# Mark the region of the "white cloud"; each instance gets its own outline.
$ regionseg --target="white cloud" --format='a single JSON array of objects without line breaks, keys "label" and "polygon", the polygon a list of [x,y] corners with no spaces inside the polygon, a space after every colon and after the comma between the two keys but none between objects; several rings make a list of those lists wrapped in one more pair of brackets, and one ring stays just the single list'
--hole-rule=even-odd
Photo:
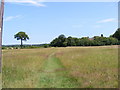
[{"label": "white cloud", "polygon": [[39,4],[39,2],[118,2],[120,0],[4,0],[7,2],[17,2],[21,3],[19,2],[23,3],[21,2],[26,3],[31,3],[37,5],[35,3]]},{"label": "white cloud", "polygon": [[108,18],[110,19],[106,19],[98,21],[97,23],[104,23],[111,22],[115,22],[117,20],[114,18]]},{"label": "white cloud", "polygon": [[117,2],[120,0],[5,0],[5,2],[15,3],[19,3],[20,4],[21,3],[27,5],[25,4],[29,5],[27,4],[36,6],[41,7],[46,7],[46,5],[42,3],[45,2]]},{"label": "white cloud", "polygon": [[10,21],[16,18],[19,18],[21,16],[19,15],[15,16],[9,16],[4,19],[4,21]]},{"label": "white cloud", "polygon": [[28,4],[35,5],[33,6],[45,7],[45,5],[41,3],[45,0],[5,0],[5,2],[13,3],[17,3]]}]

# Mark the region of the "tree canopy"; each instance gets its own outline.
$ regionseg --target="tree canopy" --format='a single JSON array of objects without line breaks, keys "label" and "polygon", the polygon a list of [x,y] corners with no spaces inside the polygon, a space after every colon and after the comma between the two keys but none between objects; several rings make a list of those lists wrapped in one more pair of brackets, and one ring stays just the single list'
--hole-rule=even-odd
[{"label": "tree canopy", "polygon": [[117,38],[119,41],[120,39],[120,28],[118,28],[116,32],[112,35],[112,37]]},{"label": "tree canopy", "polygon": [[29,36],[24,32],[18,32],[18,33],[14,35],[14,38],[18,39],[16,40],[21,40],[21,49],[23,45],[22,41],[26,41],[29,40]]},{"label": "tree canopy", "polygon": [[63,34],[61,35],[57,38],[56,38],[51,42],[50,46],[59,47],[66,47],[67,45],[67,39],[66,38]]},{"label": "tree canopy", "polygon": [[61,35],[57,37],[59,38],[55,38],[50,44],[50,46],[59,47],[74,46],[95,46],[110,45],[114,45],[118,44],[118,40],[116,38],[112,37],[104,37],[102,33],[101,36],[95,36],[92,38],[87,37],[77,38],[69,36],[70,37],[66,38],[65,35]]}]

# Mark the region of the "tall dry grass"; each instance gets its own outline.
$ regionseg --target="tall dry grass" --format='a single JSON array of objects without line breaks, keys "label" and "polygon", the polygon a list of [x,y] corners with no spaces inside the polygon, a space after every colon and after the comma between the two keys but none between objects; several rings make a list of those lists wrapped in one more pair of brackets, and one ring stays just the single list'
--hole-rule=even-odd
[{"label": "tall dry grass", "polygon": [[49,55],[49,54],[53,52],[53,50],[51,49],[24,49],[20,50],[4,50],[3,53],[3,76],[2,74],[3,78],[3,83],[2,81],[3,87],[8,88],[6,87],[11,88],[22,88],[20,87],[28,88],[32,88],[30,87],[35,88],[36,86],[36,84],[38,80],[40,69],[42,65],[42,64],[46,59]]},{"label": "tall dry grass", "polygon": [[58,49],[58,53],[56,53],[56,57],[58,57],[69,72],[72,76],[76,77],[81,84],[80,88],[81,87],[86,88],[86,87],[91,88],[109,88],[118,87],[118,48],[114,46],[107,46],[103,47],[82,47],[84,48],[78,47],[74,47],[64,48]]},{"label": "tall dry grass", "polygon": [[48,58],[51,53],[54,53],[56,58],[58,58],[68,72],[70,76],[74,77],[80,84],[79,88],[84,88],[82,87],[89,88],[109,88],[118,87],[118,48],[114,46],[106,46],[104,47],[75,47],[55,48],[50,48],[32,49],[12,50],[4,50],[3,53],[3,73],[2,77],[3,81],[2,84],[4,88],[22,88],[20,87],[29,88],[37,88],[37,86],[36,86],[39,82],[39,81],[41,66],[43,66],[43,64]]}]

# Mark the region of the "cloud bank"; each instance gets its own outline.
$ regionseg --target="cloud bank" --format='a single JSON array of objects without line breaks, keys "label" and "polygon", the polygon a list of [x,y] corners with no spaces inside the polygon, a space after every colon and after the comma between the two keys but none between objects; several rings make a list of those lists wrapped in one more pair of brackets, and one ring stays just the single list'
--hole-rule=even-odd
[{"label": "cloud bank", "polygon": [[41,3],[45,1],[43,0],[5,0],[5,2],[14,3],[29,4],[34,5],[34,6],[45,7],[45,5]]},{"label": "cloud bank", "polygon": [[46,5],[42,3],[47,2],[119,2],[119,0],[5,0],[5,2],[13,3],[22,4],[28,5],[32,5],[40,7],[46,7]]}]

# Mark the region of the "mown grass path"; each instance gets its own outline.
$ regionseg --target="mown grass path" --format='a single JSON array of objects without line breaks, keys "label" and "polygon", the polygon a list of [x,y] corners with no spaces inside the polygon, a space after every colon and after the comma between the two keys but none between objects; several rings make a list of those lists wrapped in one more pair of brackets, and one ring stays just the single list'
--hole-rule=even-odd
[{"label": "mown grass path", "polygon": [[69,75],[68,72],[62,64],[59,59],[54,56],[54,53],[52,53],[45,62],[42,67],[40,72],[39,83],[36,87],[45,88],[74,88],[80,86],[77,82],[77,79],[74,78]]}]

